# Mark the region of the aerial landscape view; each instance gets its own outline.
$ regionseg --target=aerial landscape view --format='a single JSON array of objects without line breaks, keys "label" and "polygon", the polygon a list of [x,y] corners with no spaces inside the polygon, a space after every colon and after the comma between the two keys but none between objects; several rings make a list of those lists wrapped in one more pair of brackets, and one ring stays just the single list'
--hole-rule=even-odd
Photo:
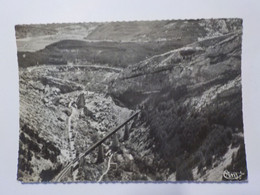
[{"label": "aerial landscape view", "polygon": [[20,120],[17,180],[25,183],[44,182],[174,182],[178,181],[213,182],[247,181],[247,170],[243,123],[241,73],[242,33],[242,20],[234,18],[223,19],[175,20],[85,23],[37,24],[15,25],[19,74]]}]

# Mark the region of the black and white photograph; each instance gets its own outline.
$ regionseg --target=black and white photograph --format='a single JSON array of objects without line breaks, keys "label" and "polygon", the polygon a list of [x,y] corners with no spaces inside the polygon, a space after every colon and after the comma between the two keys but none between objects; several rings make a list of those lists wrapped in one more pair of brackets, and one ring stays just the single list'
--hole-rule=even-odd
[{"label": "black and white photograph", "polygon": [[241,63],[243,28],[243,20],[239,18],[219,18],[217,19],[198,19],[135,21],[28,24],[16,24],[15,29],[19,75],[19,141],[17,180],[23,183],[120,182],[246,182],[248,177],[244,134],[241,74]]}]

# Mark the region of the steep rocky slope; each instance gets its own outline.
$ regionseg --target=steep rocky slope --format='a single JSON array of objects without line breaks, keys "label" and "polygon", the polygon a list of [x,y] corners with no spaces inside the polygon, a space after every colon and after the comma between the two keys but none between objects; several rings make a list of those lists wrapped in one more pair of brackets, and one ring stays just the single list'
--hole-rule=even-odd
[{"label": "steep rocky slope", "polygon": [[[165,162],[157,166],[159,167],[170,168],[169,174],[173,174],[172,177],[178,180],[189,180],[198,179],[191,170],[197,167],[199,176],[199,180],[212,180],[205,171],[215,167],[222,171],[214,172],[216,180],[221,180],[223,171],[227,165],[234,171],[241,171],[245,174],[242,178],[246,177],[246,167],[244,155],[235,155],[238,153],[244,153],[242,110],[241,79],[241,32],[238,32],[212,38],[205,39],[186,46],[145,60],[135,65],[130,67],[119,75],[117,79],[110,84],[110,93],[115,100],[131,108],[143,108],[143,114],[146,118],[146,123],[150,130],[151,137],[155,139],[155,151]],[[225,155],[232,156],[228,164],[220,163]],[[240,161],[239,166],[233,166],[236,160]],[[235,150],[227,149],[229,148],[236,148]]]},{"label": "steep rocky slope", "polygon": [[[62,167],[74,157],[107,133],[110,129],[125,120],[131,114],[131,110],[116,106],[111,98],[97,91],[105,91],[103,86],[113,74],[119,74],[110,70],[96,69],[96,80],[92,77],[85,77],[87,74],[74,67],[65,67],[70,68],[70,72],[65,71],[61,71],[64,67],[57,67],[47,68],[44,66],[31,69],[20,69],[20,139],[18,179],[25,182],[42,181],[49,181],[60,171]],[[75,108],[70,104],[76,103],[80,94],[84,94],[85,102],[84,108]],[[81,82],[75,82],[69,77],[75,72],[82,73],[76,78],[81,79]],[[86,85],[81,85],[85,82],[90,83],[91,88]],[[95,156],[90,159],[95,161]],[[94,93],[90,90],[96,89]],[[91,70],[93,75],[95,70]],[[96,84],[100,88],[95,88]]]},{"label": "steep rocky slope", "polygon": [[111,86],[111,93],[117,95],[122,95],[128,91],[133,91],[134,93],[147,94],[158,91],[165,87],[170,86],[176,87],[185,85],[189,88],[193,88],[212,83],[217,82],[222,79],[233,79],[241,74],[241,65],[240,61],[241,51],[241,33],[232,34],[206,39],[166,53],[154,56],[141,62],[127,68],[119,76]]},{"label": "steep rocky slope", "polygon": [[[108,83],[112,80],[115,79],[121,70],[102,66],[56,66],[39,66],[27,68],[20,68],[20,138],[19,149],[18,180],[25,182],[45,182],[50,181],[70,162],[81,153],[107,134],[111,129],[125,121],[134,111],[125,107],[117,106],[107,92]],[[129,129],[129,138],[125,140],[124,129],[119,130],[116,136],[102,144],[103,148],[104,158],[101,162],[98,162],[98,149],[82,159],[72,174],[67,175],[61,180],[66,182],[77,181],[109,181],[150,180],[154,179],[154,173],[151,173],[147,170],[153,170],[151,162],[155,156],[152,153],[152,140],[149,135],[149,128],[142,126],[142,121],[138,120],[135,122],[130,122],[127,126]],[[78,103],[80,95],[84,97],[84,103],[82,107],[74,105]],[[148,163],[147,167],[144,163]]]}]

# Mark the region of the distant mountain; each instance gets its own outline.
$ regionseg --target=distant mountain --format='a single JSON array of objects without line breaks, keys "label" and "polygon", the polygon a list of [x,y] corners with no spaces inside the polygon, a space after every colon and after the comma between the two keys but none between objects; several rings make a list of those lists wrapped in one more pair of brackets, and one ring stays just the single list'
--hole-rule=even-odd
[{"label": "distant mountain", "polygon": [[240,29],[242,20],[238,19],[202,19],[198,20],[175,20],[141,21],[117,22],[89,23],[76,23],[44,24],[16,25],[16,38],[21,39],[38,37],[39,39],[43,38],[51,38],[55,42],[62,39],[72,39],[77,36],[80,39],[99,41],[116,41],[114,42],[123,41],[129,42],[136,41],[145,41],[168,40],[173,40],[185,38],[186,39],[193,39],[199,37],[211,36],[214,34],[219,34],[217,35],[228,33]]},{"label": "distant mountain", "polygon": [[114,66],[126,67],[130,64],[134,64],[147,58],[173,50],[202,39],[209,37],[223,35],[238,30],[241,20],[237,19],[225,19],[221,20],[188,20],[184,21],[180,20],[150,21],[136,22],[89,23],[69,24],[26,25],[20,25],[16,26],[16,31],[19,67],[25,67],[43,64],[59,64],[76,63],[87,64],[87,63],[108,64]]}]

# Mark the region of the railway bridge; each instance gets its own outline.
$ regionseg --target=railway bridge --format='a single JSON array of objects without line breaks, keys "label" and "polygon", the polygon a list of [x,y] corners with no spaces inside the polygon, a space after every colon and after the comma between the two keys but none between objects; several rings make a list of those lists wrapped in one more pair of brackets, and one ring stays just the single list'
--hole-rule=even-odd
[{"label": "railway bridge", "polygon": [[105,136],[94,144],[89,148],[88,148],[83,152],[76,157],[75,159],[70,162],[60,171],[58,175],[56,175],[52,181],[55,182],[59,182],[66,176],[70,173],[73,172],[74,168],[79,164],[80,159],[84,158],[84,157],[92,152],[99,146],[113,135],[129,122],[135,119],[141,111],[139,110],[132,115],[126,120],[122,123],[113,129]]}]

